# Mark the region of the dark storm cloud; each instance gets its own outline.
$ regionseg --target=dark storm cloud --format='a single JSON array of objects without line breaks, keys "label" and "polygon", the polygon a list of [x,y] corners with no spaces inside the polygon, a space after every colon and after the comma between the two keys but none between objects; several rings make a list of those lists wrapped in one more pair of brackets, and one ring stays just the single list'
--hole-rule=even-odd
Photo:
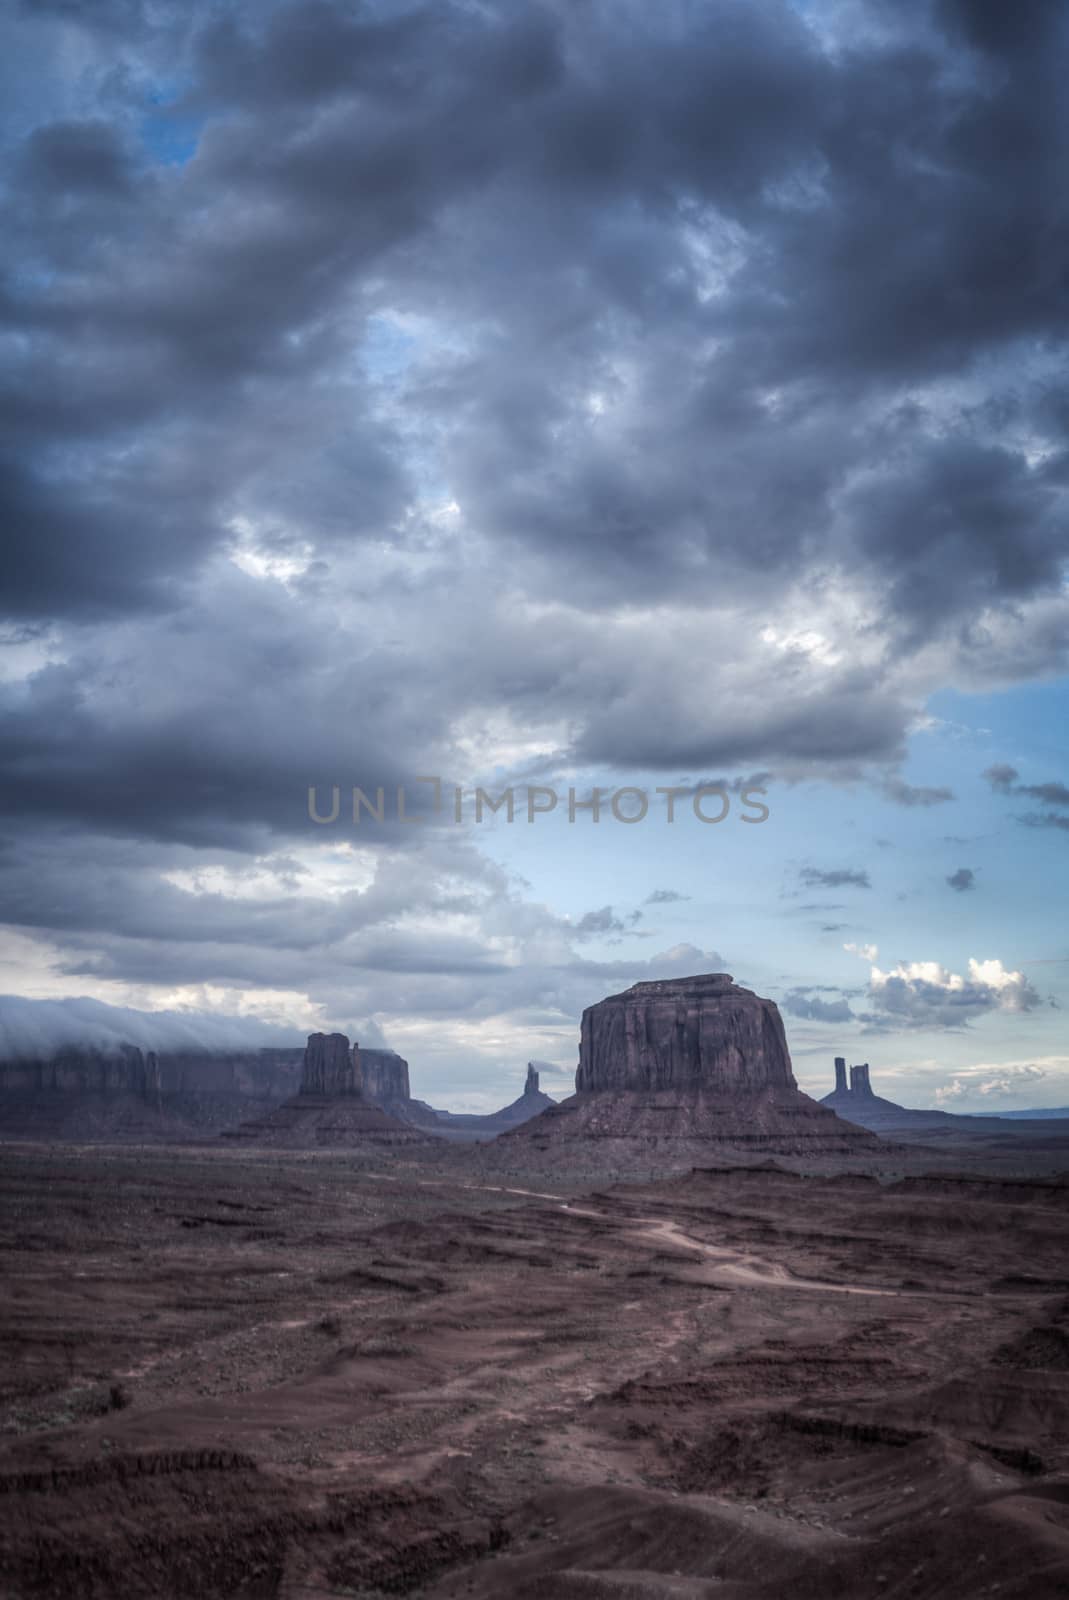
[{"label": "dark storm cloud", "polygon": [[[550,758],[666,772],[769,769],[852,777],[900,758],[928,690],[957,668],[961,682],[1047,673],[1067,658],[1065,481],[1069,114],[1060,79],[1068,16],[1061,5],[883,2],[807,13],[843,34],[832,47],[785,2],[153,6],[135,0],[40,0],[15,12],[12,60],[30,60],[41,76],[31,95],[16,73],[1,205],[11,264],[0,285],[6,611],[41,659],[3,685],[3,814],[23,852],[0,857],[18,916],[87,940],[86,959],[129,971],[137,939],[151,935],[193,982],[200,966],[277,984],[276,907],[176,899],[154,874],[185,850],[285,851],[310,826],[302,810],[308,784],[405,782],[414,774],[462,770],[473,728],[546,726]],[[44,839],[127,841],[139,862],[113,891],[114,943],[92,956],[87,901],[106,892],[77,869],[76,846],[33,911],[27,864]],[[458,970],[498,967],[491,935],[449,957]],[[903,806],[950,798],[890,775],[883,792]],[[1051,808],[1035,824],[1061,826],[1059,784],[1013,788]],[[863,873],[803,880],[867,886]]]},{"label": "dark storm cloud", "polygon": [[[124,202],[132,198],[134,189],[129,158],[123,141],[112,126],[102,121],[65,122],[57,121],[35,130],[27,137],[22,156],[22,169],[15,172],[28,192],[36,195],[41,206],[62,199],[68,212],[71,199],[91,198],[94,206],[113,200]],[[100,214],[98,210],[94,215],[98,223]]]},{"label": "dark storm cloud", "polygon": [[[478,309],[500,329],[421,392],[424,406],[451,412],[447,456],[462,501],[496,536],[605,580],[604,539],[612,537],[614,582],[650,581],[663,591],[732,574],[754,583],[808,540],[890,577],[895,606],[919,623],[992,594],[1024,594],[1055,580],[1059,531],[1049,512],[1053,488],[1011,448],[986,446],[970,429],[928,435],[920,415],[884,409],[842,433],[842,388],[959,367],[982,345],[1063,323],[1066,296],[1045,264],[1059,253],[1049,200],[1063,133],[1058,94],[1048,93],[1056,15],[1028,16],[1016,34],[1016,77],[998,85],[941,82],[943,40],[927,34],[911,50],[875,46],[836,63],[789,8],[772,0],[706,12],[678,5],[660,15],[595,5],[571,14],[546,5],[520,16],[451,6],[352,12],[329,3],[197,14],[184,101],[208,119],[196,161],[168,182],[148,170],[128,223],[100,232],[88,260],[10,308],[73,343],[72,364],[125,370],[149,416],[195,404],[206,386],[232,426],[246,421],[241,379],[305,378],[338,360],[353,299],[386,264],[402,301],[451,304],[462,322]],[[97,187],[110,162],[121,191],[122,159],[95,123],[80,162],[62,152],[69,127],[39,127],[16,159],[38,171],[41,204],[56,187]],[[643,406],[629,409],[626,453],[577,420],[583,393],[612,378],[615,358],[636,361]],[[720,274],[722,292],[708,297],[701,272]],[[44,363],[24,374],[28,389],[44,381]],[[42,223],[43,269],[56,268]],[[102,12],[109,26],[136,10]]]},{"label": "dark storm cloud", "polygon": [[684,693],[665,701],[663,679],[655,670],[634,674],[608,706],[591,705],[586,711],[586,729],[577,742],[577,754],[589,761],[626,766],[646,765],[669,770],[706,761],[743,762],[773,750],[784,760],[828,764],[882,757],[902,739],[907,714],[903,702],[881,690],[868,675],[850,671],[839,683],[831,683],[815,702],[801,680],[782,675],[773,701],[763,692],[758,706],[741,696],[737,705],[721,703],[702,708],[698,716]]},{"label": "dark storm cloud", "polygon": [[[244,851],[213,851],[210,865],[191,847],[98,838],[92,851],[67,827],[25,827],[18,839],[0,839],[0,868],[6,888],[5,922],[49,949],[54,974],[79,983],[190,990],[197,1005],[207,1006],[205,987],[226,993],[232,1009],[239,993],[257,989],[314,998],[325,1020],[339,1025],[354,1016],[533,1019],[540,1012],[568,1030],[593,998],[643,979],[723,969],[724,957],[684,944],[648,957],[601,961],[579,954],[582,941],[623,921],[594,913],[586,930],[523,897],[509,876],[462,837],[437,837],[420,850],[368,846],[355,863],[342,856],[336,864],[343,890],[317,876],[317,863],[277,854],[251,858]],[[348,886],[361,869],[368,879],[359,890]],[[51,949],[59,912],[63,916],[58,948]],[[275,1013],[307,1009],[278,1003]]]},{"label": "dark storm cloud", "polygon": [[146,20],[146,12],[157,9],[149,5],[148,0],[19,0],[19,9],[28,16],[47,16],[79,22],[94,30],[135,29]]},{"label": "dark storm cloud", "polygon": [[[66,932],[92,943],[109,937],[134,949],[139,941],[160,941],[174,948],[217,942],[224,948],[256,949],[286,959],[320,953],[324,947],[341,947],[375,929],[380,942],[402,917],[462,916],[483,910],[488,897],[504,894],[504,877],[462,841],[450,841],[422,860],[407,850],[378,850],[374,876],[366,888],[337,894],[310,883],[307,868],[281,855],[265,855],[252,864],[244,854],[216,851],[209,871],[198,872],[198,853],[188,848],[98,838],[92,851],[85,853],[63,828],[46,827],[0,842],[0,865],[5,877],[5,921],[26,929],[47,929],[58,900],[63,900]],[[226,888],[212,888],[221,878]]]},{"label": "dark storm cloud", "polygon": [[945,880],[949,887],[958,892],[965,892],[975,889],[975,873],[973,869],[964,867],[958,869]]},{"label": "dark storm cloud", "polygon": [[1022,452],[966,439],[922,441],[908,435],[902,446],[894,439],[877,455],[874,472],[848,493],[846,505],[860,547],[891,584],[890,604],[905,623],[927,635],[932,618],[949,613],[975,614],[993,592],[1006,599],[1058,586],[1067,545],[1060,483],[1030,468]]},{"label": "dark storm cloud", "polygon": [[1010,10],[998,0],[937,0],[936,13],[970,42],[996,59],[1030,53],[1049,39],[1065,16],[1059,0],[1022,0]]},{"label": "dark storm cloud", "polygon": [[192,556],[206,551],[217,535],[197,497],[178,484],[175,498],[168,498],[168,482],[161,472],[151,495],[136,475],[120,467],[110,482],[76,501],[60,486],[14,460],[0,457],[0,509],[6,528],[17,537],[19,558],[10,565],[4,605],[8,617],[47,618],[58,606],[70,614],[91,618],[113,614],[117,609],[174,605]]}]

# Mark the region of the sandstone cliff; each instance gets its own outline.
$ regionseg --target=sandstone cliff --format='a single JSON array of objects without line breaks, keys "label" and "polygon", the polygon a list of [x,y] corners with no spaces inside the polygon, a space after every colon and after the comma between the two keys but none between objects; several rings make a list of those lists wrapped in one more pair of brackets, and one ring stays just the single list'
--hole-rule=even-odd
[{"label": "sandstone cliff", "polygon": [[305,1051],[299,1093],[332,1097],[360,1094],[362,1086],[359,1046],[350,1049],[348,1037],[339,1033],[325,1034],[317,1032],[309,1035]]},{"label": "sandstone cliff", "polygon": [[142,1051],[134,1045],[125,1045],[107,1051],[93,1046],[65,1046],[48,1055],[21,1057],[0,1061],[0,1102],[5,1094],[29,1094],[141,1093],[149,1057],[155,1057],[159,1075],[159,1089],[164,1096],[199,1092],[283,1098],[299,1086],[303,1052],[300,1046],[289,1049],[268,1048],[221,1052]]},{"label": "sandstone cliff", "polygon": [[275,1047],[232,1051],[153,1051],[127,1044],[108,1048],[66,1045],[47,1055],[0,1060],[0,1131],[21,1137],[59,1139],[179,1139],[215,1132],[261,1110],[268,1110],[298,1090],[303,1049]]},{"label": "sandstone cliff", "polygon": [[359,1048],[364,1096],[387,1109],[402,1106],[411,1100],[408,1062],[394,1051],[388,1050]]},{"label": "sandstone cliff", "polygon": [[116,1050],[93,1048],[64,1047],[47,1059],[24,1059],[0,1063],[0,1091],[13,1094],[56,1094],[72,1096],[91,1094],[132,1094],[155,1100],[161,1087],[159,1057],[152,1051],[147,1056],[136,1046],[123,1044]]},{"label": "sandstone cliff", "polygon": [[795,1088],[783,1024],[775,1004],[735,984],[728,974],[710,974],[691,978],[640,983],[585,1010],[582,1018],[577,1091],[629,1090],[650,1091],[697,1088],[731,1094],[753,1093],[765,1088]]}]

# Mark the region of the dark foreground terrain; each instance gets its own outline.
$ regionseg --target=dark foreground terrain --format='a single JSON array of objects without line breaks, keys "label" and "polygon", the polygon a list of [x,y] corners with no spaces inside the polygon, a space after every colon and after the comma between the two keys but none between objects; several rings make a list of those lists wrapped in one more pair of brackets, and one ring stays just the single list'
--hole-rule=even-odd
[{"label": "dark foreground terrain", "polygon": [[586,1194],[382,1154],[376,1168],[336,1153],[7,1146],[0,1156],[4,1305],[0,1327],[0,1593],[5,1597],[275,1596],[288,1600],[404,1595],[477,1600],[813,1597],[1041,1597],[1069,1594],[1069,1180],[1053,1177],[801,1175],[768,1167],[731,1167]]}]

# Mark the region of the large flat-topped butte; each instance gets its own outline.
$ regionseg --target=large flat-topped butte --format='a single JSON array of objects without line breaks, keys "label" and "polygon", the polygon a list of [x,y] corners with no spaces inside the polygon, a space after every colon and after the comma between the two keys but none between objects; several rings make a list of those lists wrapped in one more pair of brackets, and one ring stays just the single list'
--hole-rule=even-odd
[{"label": "large flat-topped butte", "polygon": [[612,1139],[638,1146],[693,1143],[692,1156],[700,1160],[703,1145],[726,1144],[768,1152],[848,1151],[873,1145],[873,1137],[799,1091],[793,1073],[782,1018],[774,1002],[736,984],[730,974],[718,973],[640,983],[583,1011],[575,1094],[503,1138],[539,1141],[548,1146],[574,1139]]},{"label": "large flat-topped butte", "polygon": [[699,1086],[731,1093],[753,1093],[767,1087],[796,1088],[783,1023],[775,1003],[735,984],[730,974],[717,973],[678,979],[641,982],[586,1009],[582,1016],[577,1091],[619,1089],[644,1091]]}]

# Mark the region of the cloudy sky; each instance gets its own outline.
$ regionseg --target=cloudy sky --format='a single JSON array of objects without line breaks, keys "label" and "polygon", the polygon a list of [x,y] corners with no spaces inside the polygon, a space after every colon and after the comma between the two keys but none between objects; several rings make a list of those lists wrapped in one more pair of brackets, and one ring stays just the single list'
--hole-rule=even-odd
[{"label": "cloudy sky", "polygon": [[[3,53],[3,477],[8,535],[0,674],[2,989],[12,996],[216,1015],[301,1030],[329,1024],[407,1055],[417,1094],[460,1108],[511,1099],[529,1056],[558,1063],[557,1092],[569,1085],[581,1007],[644,977],[723,969],[782,1004],[802,1086],[823,1088],[835,1053],[871,1062],[877,1089],[908,1102],[971,1109],[1069,1103],[1067,422],[1069,418],[1069,103],[1063,91],[1069,19],[1063,0],[425,0],[25,0],[8,8]],[[516,788],[516,818],[473,811],[475,786]],[[606,798],[625,785],[650,796],[641,822],[618,821]],[[352,786],[385,791],[383,821],[351,815]],[[692,792],[724,784],[724,820],[699,821]],[[528,785],[560,797],[527,821]],[[567,810],[599,787],[603,811]],[[422,821],[397,819],[397,785]]]}]

